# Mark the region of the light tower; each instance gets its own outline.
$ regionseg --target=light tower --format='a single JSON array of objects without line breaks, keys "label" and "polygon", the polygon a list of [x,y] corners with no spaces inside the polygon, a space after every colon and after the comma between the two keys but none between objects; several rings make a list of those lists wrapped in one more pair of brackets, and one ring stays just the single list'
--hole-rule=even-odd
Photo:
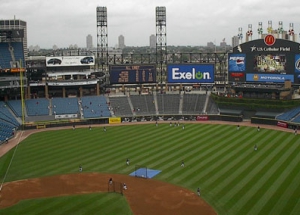
[{"label": "light tower", "polygon": [[242,44],[243,40],[243,36],[242,29],[240,26],[238,29],[239,34],[238,32],[239,44]]},{"label": "light tower", "polygon": [[101,68],[102,72],[104,72],[104,66],[105,64],[108,65],[108,37],[107,18],[107,8],[105,7],[97,7],[96,11],[97,21],[97,56],[98,68]]},{"label": "light tower", "polygon": [[166,7],[156,7],[156,62],[159,63],[160,63],[160,81],[161,85],[163,81],[163,63],[166,62],[167,46],[166,26]]}]

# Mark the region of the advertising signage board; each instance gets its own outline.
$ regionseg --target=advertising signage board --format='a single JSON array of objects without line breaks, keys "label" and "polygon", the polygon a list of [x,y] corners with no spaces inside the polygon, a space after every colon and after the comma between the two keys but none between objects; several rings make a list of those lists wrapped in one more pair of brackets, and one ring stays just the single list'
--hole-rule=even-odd
[{"label": "advertising signage board", "polygon": [[207,83],[209,84],[214,83],[214,76],[215,68],[214,64],[168,64],[167,67],[168,79],[168,83]]},{"label": "advertising signage board", "polygon": [[46,66],[49,67],[55,67],[72,66],[88,66],[95,65],[95,57],[93,56],[55,56],[51,57],[46,57]]}]

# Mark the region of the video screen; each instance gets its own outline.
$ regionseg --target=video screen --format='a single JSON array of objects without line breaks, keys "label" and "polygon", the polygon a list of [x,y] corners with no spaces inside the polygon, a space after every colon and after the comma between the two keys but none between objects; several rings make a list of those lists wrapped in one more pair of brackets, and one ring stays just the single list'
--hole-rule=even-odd
[{"label": "video screen", "polygon": [[253,70],[257,72],[276,73],[286,74],[286,58],[285,54],[260,54],[254,56],[254,63]]}]

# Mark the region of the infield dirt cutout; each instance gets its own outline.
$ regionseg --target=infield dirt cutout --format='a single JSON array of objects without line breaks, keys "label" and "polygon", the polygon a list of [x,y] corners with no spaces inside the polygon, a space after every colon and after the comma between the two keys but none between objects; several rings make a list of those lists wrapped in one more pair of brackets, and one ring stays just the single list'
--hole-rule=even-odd
[{"label": "infield dirt cutout", "polygon": [[[108,191],[108,181],[110,177],[115,181],[126,183],[128,189],[124,190],[124,194],[134,215],[174,215],[178,214],[195,215],[200,215],[205,214],[210,215],[217,214],[211,206],[206,203],[203,199],[190,190],[154,179],[145,179],[124,175],[116,174],[86,173],[83,172],[75,174],[70,174],[28,179],[4,183],[0,195],[0,209],[12,206],[22,200],[29,199],[34,199],[48,197],[53,197],[83,194]],[[0,157],[19,143],[33,133],[49,130],[63,129],[62,128],[52,128],[50,129],[45,129],[22,131],[17,132],[16,136],[6,144],[0,145]],[[249,122],[236,123],[217,121],[209,121],[205,122],[185,122],[186,124],[193,123],[228,124],[257,127],[258,126]],[[292,132],[294,131],[274,126],[264,125],[260,125],[261,128],[266,128]],[[134,123],[129,123],[125,125],[131,125]],[[144,122],[138,124],[146,124]],[[72,129],[70,127],[64,129]],[[167,120],[165,123],[169,123]]]}]

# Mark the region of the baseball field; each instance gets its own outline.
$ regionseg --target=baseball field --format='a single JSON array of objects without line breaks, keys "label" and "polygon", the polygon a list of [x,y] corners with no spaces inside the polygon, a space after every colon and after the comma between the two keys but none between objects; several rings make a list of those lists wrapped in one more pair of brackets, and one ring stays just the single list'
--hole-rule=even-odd
[{"label": "baseball field", "polygon": [[[124,126],[107,126],[106,133],[101,126],[89,130],[88,126],[72,129],[48,130],[32,134],[22,141],[15,147],[0,158],[0,172],[2,187],[0,194],[0,214],[103,214],[107,215],[128,214],[226,214],[238,215],[243,214],[300,214],[300,137],[292,132],[281,131],[262,126],[259,132],[256,126],[246,126],[242,122],[239,131],[236,124],[216,123],[212,124],[196,123],[185,123],[185,130],[181,126],[171,126],[167,123],[160,123],[156,127],[154,122],[150,124],[136,124]],[[128,175],[134,171],[136,164],[162,171],[152,179],[136,178]],[[128,188],[123,195],[107,192],[107,182],[110,177],[117,181],[126,182]],[[198,186],[202,192],[200,197],[195,194]],[[126,165],[126,158],[130,158],[130,165]],[[83,166],[83,171],[79,172],[79,165]],[[181,167],[182,160],[186,166]],[[258,151],[253,150],[256,144]]]}]

